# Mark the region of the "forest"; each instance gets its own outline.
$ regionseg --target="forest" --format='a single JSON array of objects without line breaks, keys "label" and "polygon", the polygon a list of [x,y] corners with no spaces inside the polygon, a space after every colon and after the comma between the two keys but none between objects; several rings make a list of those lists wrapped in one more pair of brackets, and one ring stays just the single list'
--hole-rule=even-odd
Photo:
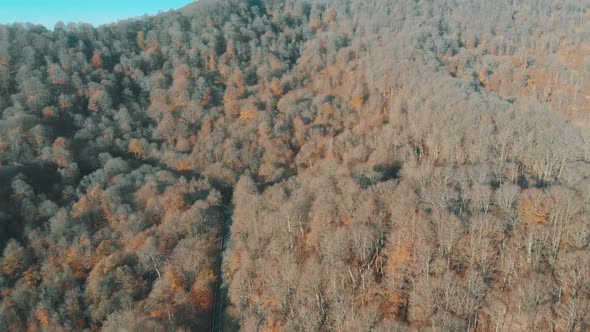
[{"label": "forest", "polygon": [[589,331],[590,318],[590,1],[578,0],[200,0],[177,10],[100,26],[59,22],[53,29],[21,22],[0,27],[0,331]]}]

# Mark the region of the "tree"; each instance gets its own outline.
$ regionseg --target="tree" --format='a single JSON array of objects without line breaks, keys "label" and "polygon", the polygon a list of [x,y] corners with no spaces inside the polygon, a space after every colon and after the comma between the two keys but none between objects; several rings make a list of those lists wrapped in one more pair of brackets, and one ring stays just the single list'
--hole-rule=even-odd
[{"label": "tree", "polygon": [[103,65],[102,54],[100,51],[96,50],[97,51],[94,51],[93,55],[90,61],[91,66],[98,69],[99,67],[100,69]]}]

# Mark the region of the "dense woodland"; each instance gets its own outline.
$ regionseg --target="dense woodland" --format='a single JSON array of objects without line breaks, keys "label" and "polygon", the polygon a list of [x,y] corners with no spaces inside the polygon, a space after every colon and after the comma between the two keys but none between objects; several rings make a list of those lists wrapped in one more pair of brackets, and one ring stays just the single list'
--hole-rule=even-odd
[{"label": "dense woodland", "polygon": [[[179,10],[98,27],[58,23],[53,30],[30,24],[0,25],[0,331],[205,331],[210,329],[216,305],[222,307],[222,331],[587,331],[590,327],[590,2],[583,0],[391,0],[202,0]],[[228,249],[219,249],[223,237]]]}]

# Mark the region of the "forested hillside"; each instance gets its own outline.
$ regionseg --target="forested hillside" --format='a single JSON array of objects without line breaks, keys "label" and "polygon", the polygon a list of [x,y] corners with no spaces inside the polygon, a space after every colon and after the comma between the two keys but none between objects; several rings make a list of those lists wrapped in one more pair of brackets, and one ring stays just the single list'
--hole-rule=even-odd
[{"label": "forested hillside", "polygon": [[389,0],[203,0],[176,11],[95,27],[83,24],[57,24],[54,30],[30,24],[0,25],[0,331],[219,331],[587,331],[590,326],[590,2],[583,0]]}]

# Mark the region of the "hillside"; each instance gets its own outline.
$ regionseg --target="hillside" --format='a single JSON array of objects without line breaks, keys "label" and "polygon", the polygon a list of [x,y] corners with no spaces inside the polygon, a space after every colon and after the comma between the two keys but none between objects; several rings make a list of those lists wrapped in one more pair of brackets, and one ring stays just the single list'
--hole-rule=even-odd
[{"label": "hillside", "polygon": [[420,1],[342,0],[206,0],[167,13],[96,27],[84,24],[59,25],[52,31],[28,23],[0,26],[0,331],[204,331],[208,330],[277,331],[587,331],[590,325],[590,2],[582,0]]}]

